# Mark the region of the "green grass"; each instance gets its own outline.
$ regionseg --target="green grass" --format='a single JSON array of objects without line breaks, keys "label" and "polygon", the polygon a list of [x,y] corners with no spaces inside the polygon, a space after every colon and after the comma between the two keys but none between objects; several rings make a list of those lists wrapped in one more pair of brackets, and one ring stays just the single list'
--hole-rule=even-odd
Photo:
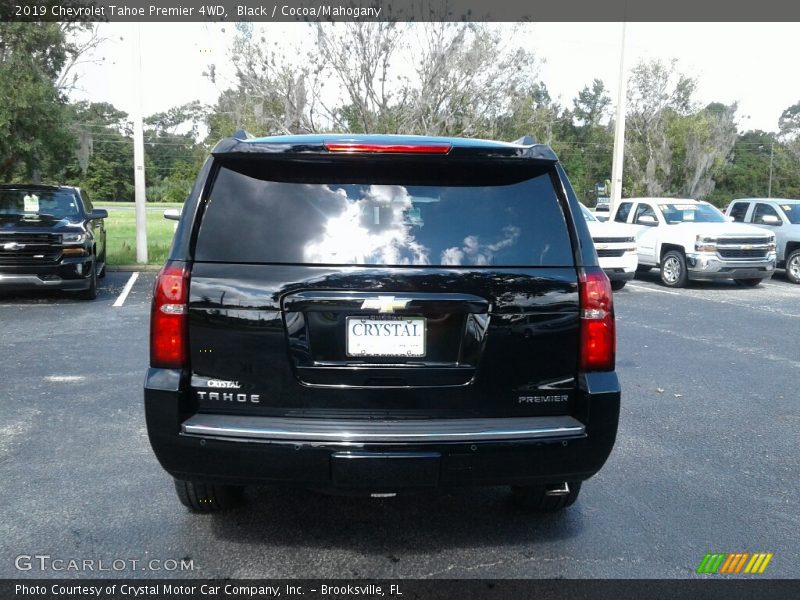
[{"label": "green grass", "polygon": [[[107,250],[107,264],[112,265],[125,265],[136,264],[136,243],[135,210],[116,210],[111,206],[107,205],[109,216],[106,220]],[[175,221],[167,220],[163,218],[163,211],[147,211],[147,222],[148,260],[149,264],[161,264],[165,261],[171,245],[174,229]],[[163,208],[180,207],[180,203],[175,205],[164,203]],[[124,203],[130,207],[134,203]]]},{"label": "green grass", "polygon": [[[117,208],[123,208],[121,207],[131,208],[135,206],[135,202],[95,202],[97,208],[106,208],[110,210]],[[182,208],[183,203],[179,202],[154,202],[152,203],[147,203],[146,205],[148,209]]]}]

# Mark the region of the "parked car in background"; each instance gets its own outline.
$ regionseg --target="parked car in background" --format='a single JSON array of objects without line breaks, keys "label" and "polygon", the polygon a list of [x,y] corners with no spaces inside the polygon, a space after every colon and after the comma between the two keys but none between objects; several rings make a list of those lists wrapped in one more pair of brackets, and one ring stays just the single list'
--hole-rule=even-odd
[{"label": "parked car in background", "polygon": [[518,505],[535,511],[555,511],[574,503],[583,482],[601,469],[615,442],[621,393],[615,369],[615,330],[611,284],[599,266],[576,196],[555,154],[545,145],[417,136],[318,135],[253,138],[242,135],[221,141],[213,150],[181,214],[168,261],[156,279],[151,316],[150,365],[143,388],[149,440],[162,466],[173,476],[179,500],[194,511],[216,511],[234,503],[244,485],[277,484],[382,497],[410,491],[470,485],[509,485]]},{"label": "parked car in background", "polygon": [[581,204],[581,209],[588,226],[599,260],[599,264],[611,281],[612,290],[619,291],[625,286],[626,282],[634,278],[638,264],[638,258],[636,238],[632,230],[629,226],[616,223],[601,223],[591,212],[588,208]]},{"label": "parked car in background", "polygon": [[594,215],[597,221],[606,221],[609,219],[610,203],[610,198],[601,196],[597,198],[597,201],[594,210]]},{"label": "parked car in background", "polygon": [[13,289],[52,289],[76,291],[82,299],[94,299],[97,294],[97,279],[105,275],[106,234],[103,220],[108,217],[107,210],[94,209],[85,193],[78,188],[65,186],[27,185],[0,185],[0,290]]},{"label": "parked car in background", "polygon": [[614,213],[614,222],[630,224],[635,228],[638,248],[639,271],[659,267],[662,282],[669,287],[683,287],[691,280],[708,280],[733,279],[741,285],[754,286],[773,275],[776,262],[775,235],[753,226],[732,222],[710,203],[689,199],[657,198],[634,198],[622,200]]},{"label": "parked car in background", "polygon": [[781,199],[751,198],[733,200],[727,209],[726,214],[737,222],[752,224],[773,233],[776,238],[776,251],[777,267],[785,269],[787,279],[793,283],[800,284],[800,199]]},{"label": "parked car in background", "polygon": [[595,212],[609,212],[610,208],[610,197],[597,197],[597,200],[595,208]]}]

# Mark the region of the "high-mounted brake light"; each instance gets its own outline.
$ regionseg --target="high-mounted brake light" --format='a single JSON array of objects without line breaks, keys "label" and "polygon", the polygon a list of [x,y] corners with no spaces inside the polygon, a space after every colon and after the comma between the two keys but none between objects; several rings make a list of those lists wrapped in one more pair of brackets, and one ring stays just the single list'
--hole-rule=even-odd
[{"label": "high-mounted brake light", "polygon": [[167,368],[184,368],[188,362],[187,321],[188,290],[189,272],[185,267],[167,264],[160,271],[155,283],[151,313],[150,350],[150,367]]},{"label": "high-mounted brake light", "polygon": [[324,142],[324,148],[330,152],[347,153],[374,153],[397,154],[403,153],[424,154],[447,154],[451,148],[451,144],[441,143],[398,144],[363,143],[354,142]]},{"label": "high-mounted brake light", "polygon": [[610,282],[607,276],[601,269],[595,267],[580,270],[579,279],[581,314],[580,371],[613,371],[615,367],[615,357],[616,341],[612,291]]}]

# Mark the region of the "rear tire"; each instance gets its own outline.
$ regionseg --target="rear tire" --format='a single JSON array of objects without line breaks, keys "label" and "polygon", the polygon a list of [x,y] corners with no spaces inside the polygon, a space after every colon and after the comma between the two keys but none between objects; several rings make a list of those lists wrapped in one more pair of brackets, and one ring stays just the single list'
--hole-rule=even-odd
[{"label": "rear tire", "polygon": [[79,292],[78,297],[83,300],[95,300],[97,296],[97,280],[98,276],[97,269],[97,259],[94,257],[91,264],[90,284],[88,288]]},{"label": "rear tire", "polygon": [[735,279],[734,281],[738,284],[742,286],[749,287],[754,287],[760,284],[762,280],[761,278],[752,278],[748,279]]},{"label": "rear tire", "polygon": [[523,509],[534,512],[557,512],[574,504],[578,497],[581,487],[581,482],[569,482],[569,493],[564,496],[548,496],[545,491],[549,488],[545,485],[519,486],[512,486],[512,499],[515,505]]},{"label": "rear tire", "polygon": [[796,249],[790,253],[786,261],[786,277],[791,283],[800,284],[800,249]]},{"label": "rear tire", "polygon": [[625,281],[611,281],[611,286],[613,291],[618,291],[624,288],[627,282]]},{"label": "rear tire", "polygon": [[194,512],[207,513],[217,512],[232,508],[241,503],[244,489],[238,486],[221,485],[175,479],[174,483],[176,492],[181,503]]},{"label": "rear tire", "polygon": [[661,281],[665,286],[673,288],[681,288],[686,286],[688,282],[688,276],[685,257],[682,252],[675,250],[670,250],[664,254],[662,258],[660,271]]}]

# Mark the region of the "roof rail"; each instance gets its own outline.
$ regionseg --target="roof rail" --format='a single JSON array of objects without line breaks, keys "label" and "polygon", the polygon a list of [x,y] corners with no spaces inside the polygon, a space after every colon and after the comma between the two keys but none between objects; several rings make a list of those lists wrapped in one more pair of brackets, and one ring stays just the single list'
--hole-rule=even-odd
[{"label": "roof rail", "polygon": [[527,146],[536,144],[535,138],[531,135],[525,135],[520,138],[511,142],[514,144]]},{"label": "roof rail", "polygon": [[234,133],[232,137],[239,140],[244,140],[249,139],[255,137],[246,131],[247,130],[241,129],[237,129]]}]

